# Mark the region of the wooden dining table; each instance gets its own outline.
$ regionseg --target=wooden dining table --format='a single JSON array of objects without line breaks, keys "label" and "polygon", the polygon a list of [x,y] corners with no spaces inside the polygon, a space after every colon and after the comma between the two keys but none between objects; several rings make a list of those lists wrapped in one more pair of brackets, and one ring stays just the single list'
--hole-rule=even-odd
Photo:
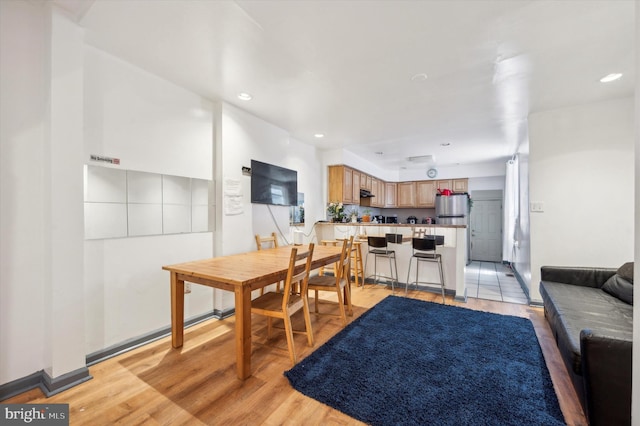
[{"label": "wooden dining table", "polygon": [[[237,375],[242,381],[251,375],[251,292],[286,278],[292,246],[283,246],[275,248],[267,249],[164,266],[161,268],[170,272],[172,348],[179,348],[183,346],[184,326],[184,281],[234,292],[235,298],[235,331]],[[341,254],[341,247],[315,245],[310,268],[315,269],[339,261]],[[309,249],[305,246],[295,246],[300,251]]]}]

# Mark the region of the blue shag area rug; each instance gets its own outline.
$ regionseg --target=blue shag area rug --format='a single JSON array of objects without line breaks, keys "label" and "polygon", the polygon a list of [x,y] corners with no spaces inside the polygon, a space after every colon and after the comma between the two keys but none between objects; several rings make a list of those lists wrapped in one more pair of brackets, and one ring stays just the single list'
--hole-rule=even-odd
[{"label": "blue shag area rug", "polygon": [[564,419],[532,324],[528,319],[483,312],[400,297],[389,296],[357,319],[285,374],[295,389],[354,418],[372,425],[563,425]]}]

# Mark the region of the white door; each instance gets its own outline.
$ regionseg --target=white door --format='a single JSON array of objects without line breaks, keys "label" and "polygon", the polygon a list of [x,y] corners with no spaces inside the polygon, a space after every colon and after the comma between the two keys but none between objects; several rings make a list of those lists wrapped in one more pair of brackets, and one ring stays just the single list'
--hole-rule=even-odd
[{"label": "white door", "polygon": [[471,210],[470,217],[470,226],[471,260],[483,261],[502,262],[502,200],[474,200]]}]

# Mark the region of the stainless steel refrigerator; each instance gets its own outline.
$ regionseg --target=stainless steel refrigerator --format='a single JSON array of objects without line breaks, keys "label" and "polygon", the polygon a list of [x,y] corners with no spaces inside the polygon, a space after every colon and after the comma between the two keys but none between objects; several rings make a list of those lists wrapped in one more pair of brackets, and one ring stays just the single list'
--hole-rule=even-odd
[{"label": "stainless steel refrigerator", "polygon": [[470,251],[471,245],[469,227],[469,197],[467,193],[460,193],[446,196],[439,194],[436,195],[436,224],[463,225],[467,225],[466,234],[467,245],[466,256],[466,264],[470,263]]},{"label": "stainless steel refrigerator", "polygon": [[469,212],[468,203],[469,198],[467,193],[463,193],[459,194],[446,195],[436,194],[436,223],[439,224],[464,225],[468,225],[468,216]]}]

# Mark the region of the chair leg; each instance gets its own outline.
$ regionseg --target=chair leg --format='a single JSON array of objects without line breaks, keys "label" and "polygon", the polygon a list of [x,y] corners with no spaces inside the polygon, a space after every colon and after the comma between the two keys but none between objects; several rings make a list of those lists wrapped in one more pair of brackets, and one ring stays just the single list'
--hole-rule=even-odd
[{"label": "chair leg", "polygon": [[[398,275],[397,260],[394,252],[393,256],[395,271],[395,280],[397,285],[399,285]],[[392,277],[393,279],[393,276]]]},{"label": "chair leg", "polygon": [[409,294],[408,293],[408,287],[410,279],[411,262],[413,258],[413,255],[409,260],[408,270],[406,283],[405,288],[405,295]]},{"label": "chair leg", "polygon": [[445,287],[443,274],[443,270],[441,260],[438,261],[440,279],[441,287],[442,292],[443,304],[445,304]]},{"label": "chair leg", "polygon": [[351,298],[351,289],[349,284],[347,282],[347,285],[345,285],[345,301],[347,305],[347,313],[349,316],[353,316],[353,312]]},{"label": "chair leg", "polygon": [[290,316],[285,312],[284,321],[285,334],[286,334],[289,353],[291,360],[294,366],[297,361],[297,356],[296,358],[293,336],[293,332],[291,320]]},{"label": "chair leg", "polygon": [[313,347],[314,343],[314,339],[310,315],[310,309],[308,299],[307,297],[303,297],[303,311],[305,323],[308,345]]},{"label": "chair leg", "polygon": [[345,312],[345,308],[342,294],[342,290],[339,285],[337,287],[336,285],[337,294],[338,304],[340,315],[341,318],[344,326],[348,325],[347,324],[347,321]]}]

